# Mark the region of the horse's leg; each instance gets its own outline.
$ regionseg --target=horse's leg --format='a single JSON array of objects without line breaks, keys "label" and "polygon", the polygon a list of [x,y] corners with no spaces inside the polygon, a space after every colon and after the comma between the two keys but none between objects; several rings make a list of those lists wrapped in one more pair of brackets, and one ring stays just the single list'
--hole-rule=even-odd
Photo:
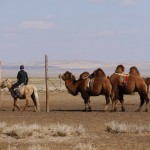
[{"label": "horse's leg", "polygon": [[39,98],[37,89],[34,87],[33,92],[31,96],[32,99],[34,104],[34,110],[35,112],[40,111],[40,109]]},{"label": "horse's leg", "polygon": [[14,98],[14,106],[12,110],[13,111],[17,110],[15,109],[17,108],[20,112],[20,109],[18,105],[17,104],[17,98]]},{"label": "horse's leg", "polygon": [[104,109],[104,113],[108,108],[108,106],[110,102],[110,95],[105,95],[106,103],[106,105]]},{"label": "horse's leg", "polygon": [[145,98],[143,94],[139,93],[140,97],[140,105],[138,109],[137,108],[136,112],[140,112],[143,105],[145,101]]},{"label": "horse's leg", "polygon": [[32,99],[34,104],[34,110],[35,112],[38,111],[38,108],[35,96],[34,97],[34,92],[31,96]]},{"label": "horse's leg", "polygon": [[26,95],[26,100],[25,98],[26,102],[26,103],[24,107],[23,106],[23,111],[25,111],[27,106],[29,105],[29,101],[30,97],[29,95]]}]

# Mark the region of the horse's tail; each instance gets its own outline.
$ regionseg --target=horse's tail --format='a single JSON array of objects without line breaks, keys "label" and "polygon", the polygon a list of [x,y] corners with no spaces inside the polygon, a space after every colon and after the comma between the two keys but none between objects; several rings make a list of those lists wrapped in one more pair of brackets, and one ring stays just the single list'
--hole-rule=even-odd
[{"label": "horse's tail", "polygon": [[33,87],[33,100],[36,107],[36,111],[40,111],[40,107],[39,98],[38,91],[36,87]]}]

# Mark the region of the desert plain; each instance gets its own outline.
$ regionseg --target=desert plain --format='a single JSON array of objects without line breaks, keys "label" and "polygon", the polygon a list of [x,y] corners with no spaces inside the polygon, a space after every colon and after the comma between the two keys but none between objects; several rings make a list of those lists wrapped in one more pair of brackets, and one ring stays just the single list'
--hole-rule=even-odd
[{"label": "desert plain", "polygon": [[[105,105],[105,97],[102,95],[95,97],[91,97],[92,112],[84,112],[84,103],[82,99],[80,94],[73,96],[69,94],[65,88],[63,81],[56,79],[50,79],[49,84],[49,112],[46,112],[46,99],[44,79],[36,79],[32,78],[34,79],[30,79],[30,84],[35,84],[38,89],[41,112],[34,112],[34,106],[31,100],[29,106],[25,112],[19,111],[12,111],[13,105],[13,100],[7,88],[1,91],[0,104],[0,150],[61,150],[150,150],[150,112],[144,112],[145,104],[141,112],[134,112],[139,107],[140,101],[139,96],[136,92],[134,95],[125,95],[125,105],[126,111],[121,113],[120,105],[118,102],[118,108],[117,112],[111,112],[111,101],[107,112],[102,112]],[[19,100],[18,98],[18,103],[21,109],[25,104],[25,100]]]}]

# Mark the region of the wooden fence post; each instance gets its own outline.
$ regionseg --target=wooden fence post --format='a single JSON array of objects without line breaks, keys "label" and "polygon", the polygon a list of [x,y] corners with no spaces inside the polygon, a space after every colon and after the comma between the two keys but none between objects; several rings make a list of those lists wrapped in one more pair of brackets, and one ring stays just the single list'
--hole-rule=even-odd
[{"label": "wooden fence post", "polygon": [[46,112],[49,112],[49,97],[48,84],[48,57],[49,56],[45,55],[45,76],[46,90]]}]

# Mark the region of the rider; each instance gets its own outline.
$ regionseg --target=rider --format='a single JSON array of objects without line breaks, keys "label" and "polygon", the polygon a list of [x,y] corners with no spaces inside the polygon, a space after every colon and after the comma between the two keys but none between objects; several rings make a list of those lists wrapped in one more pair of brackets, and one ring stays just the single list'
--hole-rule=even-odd
[{"label": "rider", "polygon": [[28,75],[26,71],[24,71],[24,65],[21,65],[20,68],[20,70],[17,75],[17,79],[18,79],[16,83],[14,84],[12,88],[14,92],[14,96],[17,97],[18,93],[18,90],[17,92],[16,88],[20,87],[18,86],[22,84],[27,85],[29,80]]}]

